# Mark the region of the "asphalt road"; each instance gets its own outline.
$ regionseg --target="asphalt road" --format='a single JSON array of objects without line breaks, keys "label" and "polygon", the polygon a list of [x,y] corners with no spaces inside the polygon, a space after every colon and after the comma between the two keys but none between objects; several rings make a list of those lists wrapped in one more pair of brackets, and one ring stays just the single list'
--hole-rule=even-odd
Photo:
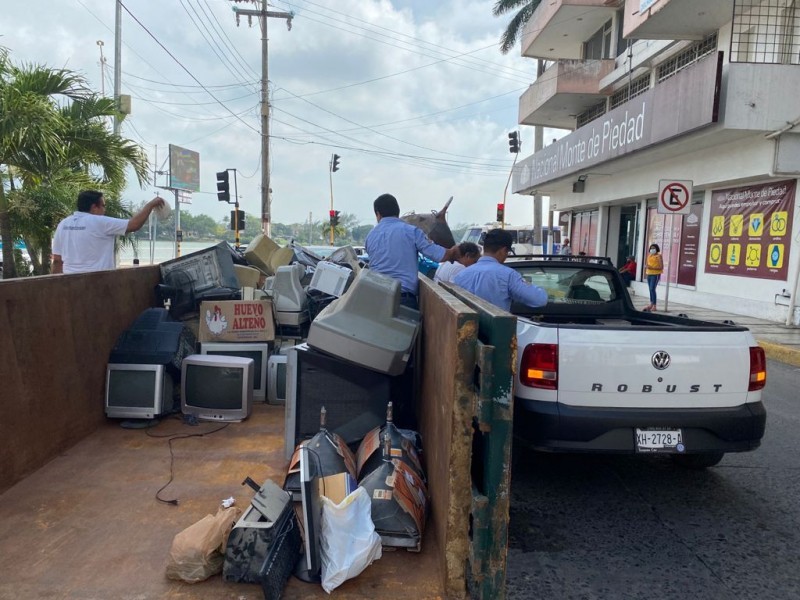
[{"label": "asphalt road", "polygon": [[767,431],[761,447],[753,452],[727,455],[718,466],[702,471],[689,471],[674,466],[668,458],[649,459],[630,456],[604,456],[537,454],[514,447],[507,581],[507,599],[550,599],[743,600],[800,598],[800,389],[800,369],[770,361],[764,397],[768,412]]}]

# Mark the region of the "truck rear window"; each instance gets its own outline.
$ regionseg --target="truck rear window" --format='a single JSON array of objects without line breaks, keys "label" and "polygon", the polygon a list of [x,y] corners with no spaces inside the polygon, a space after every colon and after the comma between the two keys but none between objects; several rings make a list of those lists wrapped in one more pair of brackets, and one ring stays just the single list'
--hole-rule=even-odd
[{"label": "truck rear window", "polygon": [[573,268],[562,267],[550,269],[545,266],[513,266],[527,282],[545,289],[548,295],[548,304],[560,304],[603,303],[618,299],[612,281],[613,273],[589,268],[584,268],[577,265]]}]

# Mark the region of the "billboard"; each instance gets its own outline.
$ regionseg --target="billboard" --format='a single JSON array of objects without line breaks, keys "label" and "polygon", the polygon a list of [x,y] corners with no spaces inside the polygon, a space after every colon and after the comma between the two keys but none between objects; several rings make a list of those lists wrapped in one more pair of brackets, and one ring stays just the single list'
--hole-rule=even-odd
[{"label": "billboard", "polygon": [[199,153],[170,144],[169,147],[169,167],[170,175],[169,188],[196,191],[200,191],[200,176]]},{"label": "billboard", "polygon": [[796,180],[786,180],[772,183],[713,191],[712,195],[705,269],[705,273],[780,280],[787,280],[796,184]]}]

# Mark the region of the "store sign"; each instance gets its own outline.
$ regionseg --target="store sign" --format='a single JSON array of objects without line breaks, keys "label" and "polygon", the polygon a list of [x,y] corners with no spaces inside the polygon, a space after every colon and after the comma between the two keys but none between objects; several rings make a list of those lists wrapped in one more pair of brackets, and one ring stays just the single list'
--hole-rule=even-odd
[{"label": "store sign", "polygon": [[702,215],[703,206],[702,203],[691,204],[690,213],[682,219],[682,227],[680,241],[680,247],[681,249],[678,266],[678,274],[677,283],[681,285],[694,286],[696,283],[696,276],[698,264],[697,258],[699,250]]},{"label": "store sign", "polygon": [[765,279],[786,280],[788,275],[788,267],[792,233],[793,212],[796,190],[796,179],[767,184],[713,191],[712,195],[705,272],[724,275],[732,275]]},{"label": "store sign", "polygon": [[651,7],[658,0],[640,0],[640,4],[639,11],[641,13],[645,11]]},{"label": "store sign", "polygon": [[719,100],[716,86],[719,58],[715,53],[708,57],[571,133],[523,160],[513,168],[512,193],[529,193],[541,185],[651,146],[715,122]]}]

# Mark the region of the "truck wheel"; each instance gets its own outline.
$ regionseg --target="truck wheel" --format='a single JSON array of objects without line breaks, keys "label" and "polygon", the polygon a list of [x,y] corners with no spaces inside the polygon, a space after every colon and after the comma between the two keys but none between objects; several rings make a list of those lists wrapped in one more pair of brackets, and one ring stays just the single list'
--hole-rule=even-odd
[{"label": "truck wheel", "polygon": [[669,455],[676,465],[688,469],[698,470],[707,468],[718,464],[724,456],[724,452],[714,452],[716,453],[694,454],[675,454]]}]

